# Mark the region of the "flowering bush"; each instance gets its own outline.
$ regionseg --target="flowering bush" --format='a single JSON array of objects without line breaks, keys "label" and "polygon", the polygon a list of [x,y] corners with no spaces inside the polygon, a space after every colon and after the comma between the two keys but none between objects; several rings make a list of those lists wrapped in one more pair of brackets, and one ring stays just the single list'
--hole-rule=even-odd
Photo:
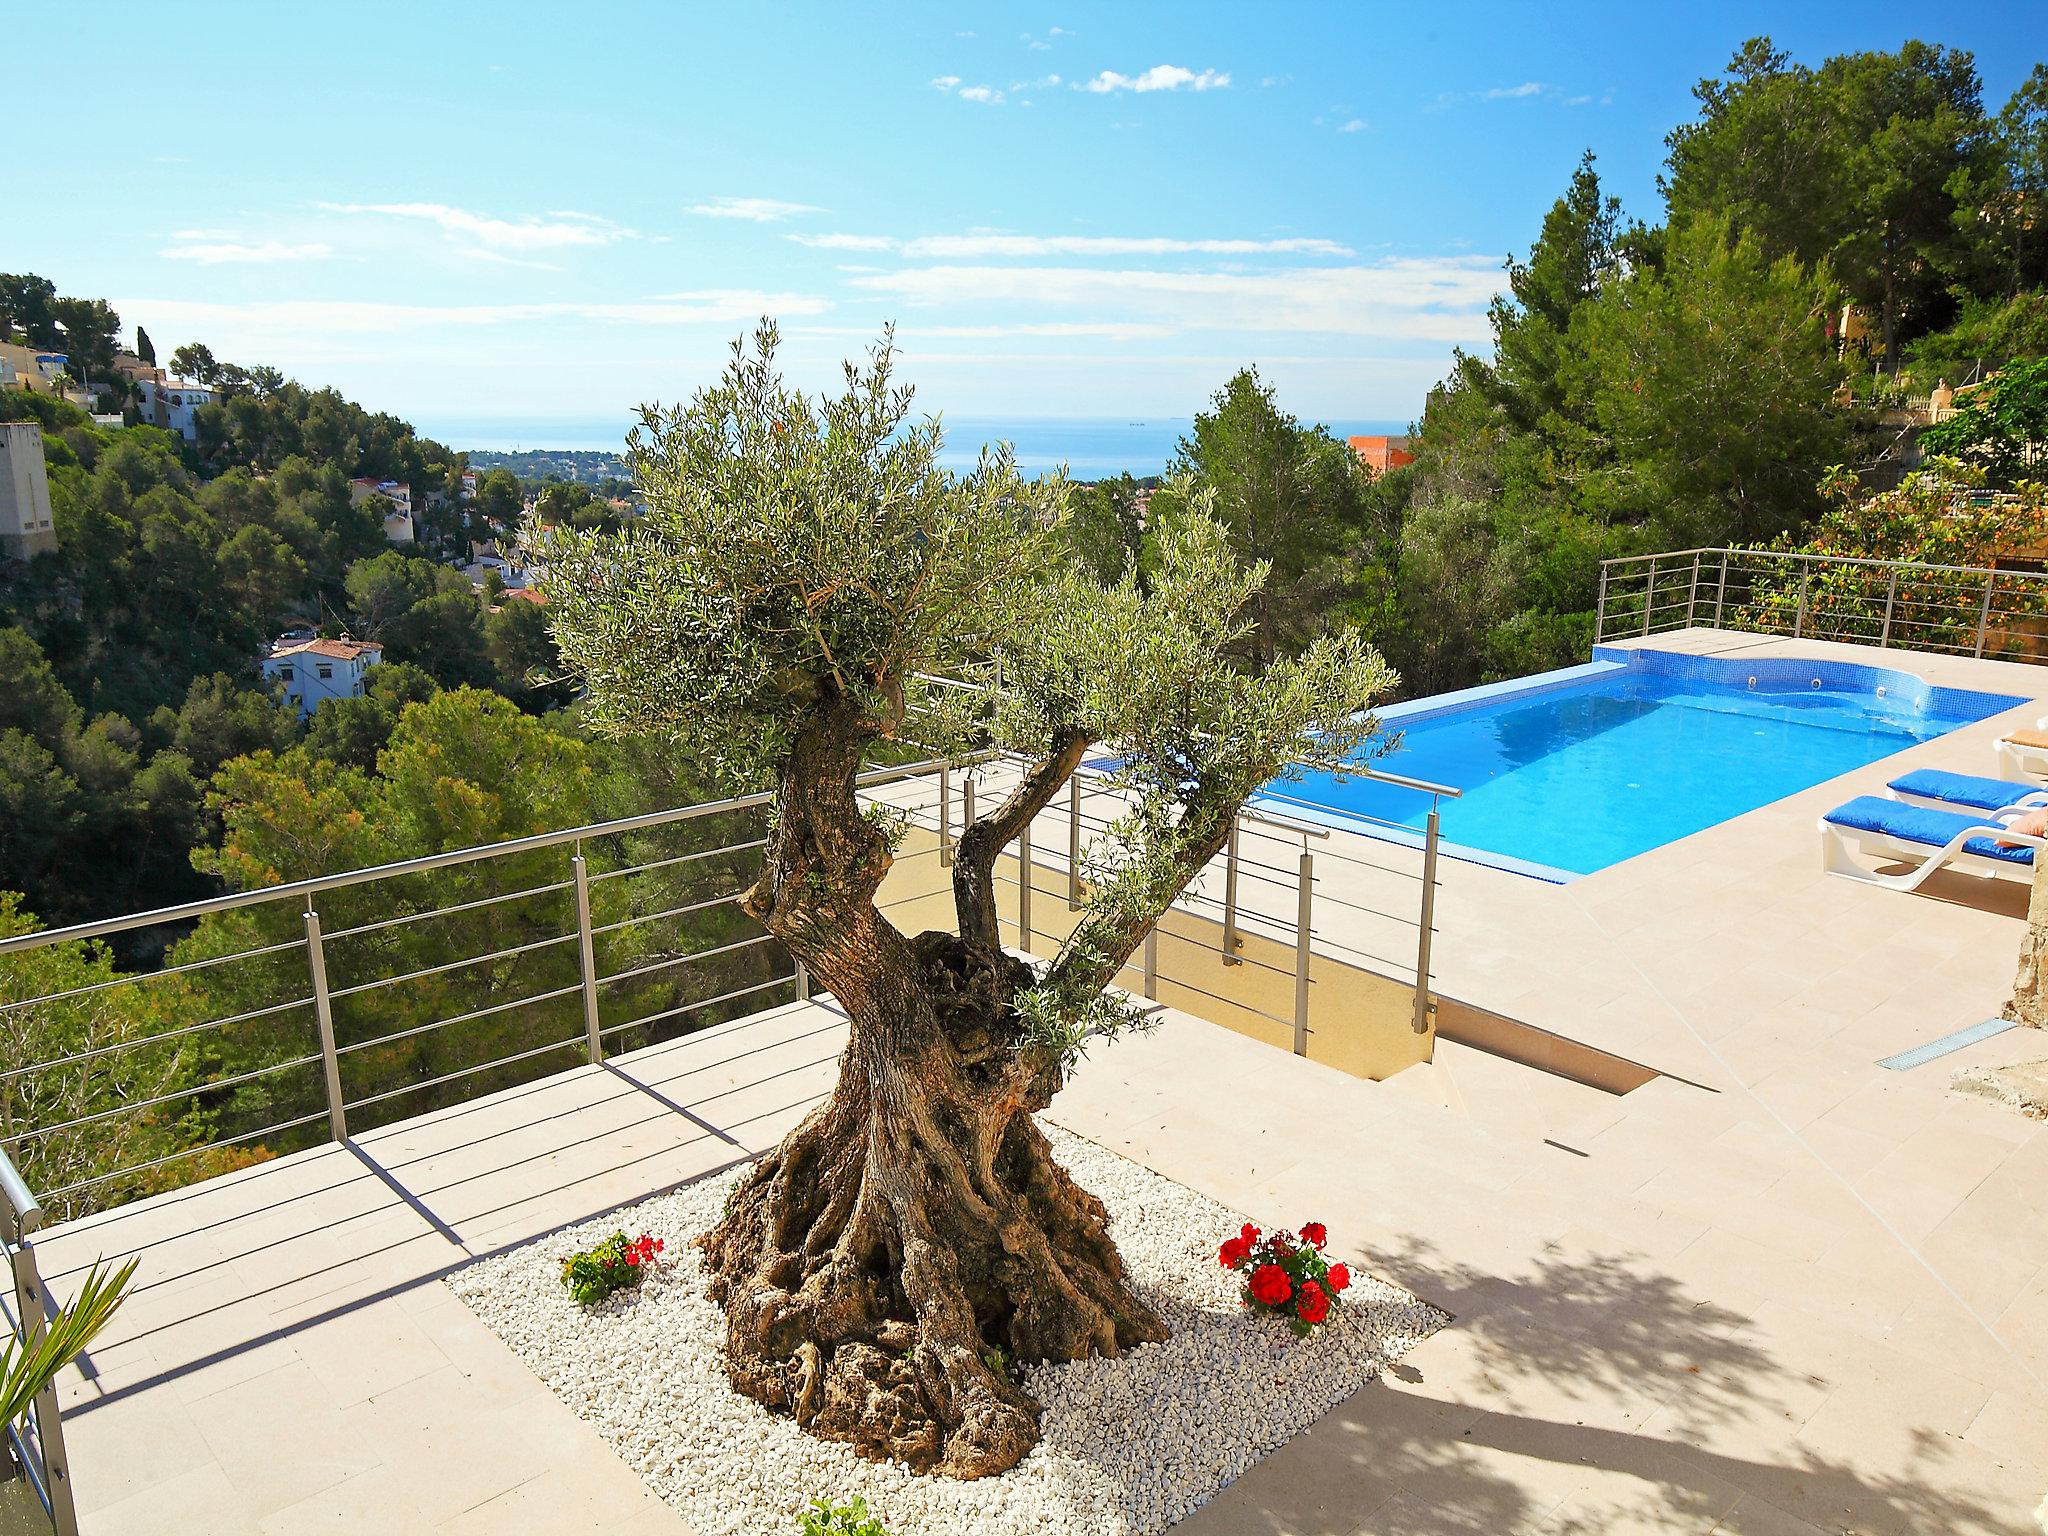
[{"label": "flowering bush", "polygon": [[1328,1240],[1322,1223],[1310,1222],[1297,1235],[1279,1231],[1266,1236],[1250,1222],[1220,1246],[1219,1262],[1226,1268],[1247,1276],[1241,1299],[1248,1310],[1282,1317],[1296,1337],[1304,1337],[1328,1319],[1340,1293],[1349,1288],[1351,1277],[1345,1263],[1327,1263],[1322,1252]]},{"label": "flowering bush", "polygon": [[630,1241],[621,1230],[589,1251],[576,1253],[562,1261],[561,1280],[577,1302],[586,1307],[593,1306],[620,1289],[637,1287],[666,1245],[646,1233]]}]

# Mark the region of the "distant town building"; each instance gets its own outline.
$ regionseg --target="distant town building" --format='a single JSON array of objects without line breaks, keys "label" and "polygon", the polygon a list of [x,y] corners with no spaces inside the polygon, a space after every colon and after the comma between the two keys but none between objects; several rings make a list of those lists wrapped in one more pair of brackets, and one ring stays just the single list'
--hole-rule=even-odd
[{"label": "distant town building", "polygon": [[62,352],[38,349],[15,343],[0,342],[0,387],[20,388],[41,393],[57,393],[59,377],[67,373],[68,355]]},{"label": "distant town building", "polygon": [[40,427],[34,422],[0,422],[0,558],[27,559],[57,547]]},{"label": "distant town building", "polygon": [[1348,438],[1348,445],[1367,470],[1376,475],[1414,463],[1416,457],[1410,450],[1408,436],[1355,435]]},{"label": "distant town building", "polygon": [[390,480],[380,481],[368,478],[358,478],[351,481],[350,495],[352,504],[359,504],[373,497],[380,497],[390,505],[382,515],[385,536],[392,544],[407,545],[414,543],[416,538],[411,487],[406,484]]},{"label": "distant town building", "polygon": [[349,639],[304,639],[287,635],[267,647],[259,665],[265,681],[282,688],[285,700],[295,706],[302,718],[311,715],[318,706],[329,699],[362,697],[366,671],[382,661],[382,644]]},{"label": "distant town building", "polygon": [[186,380],[159,377],[137,381],[140,420],[143,424],[177,432],[188,441],[197,442],[196,410],[217,400],[217,392],[209,386]]}]

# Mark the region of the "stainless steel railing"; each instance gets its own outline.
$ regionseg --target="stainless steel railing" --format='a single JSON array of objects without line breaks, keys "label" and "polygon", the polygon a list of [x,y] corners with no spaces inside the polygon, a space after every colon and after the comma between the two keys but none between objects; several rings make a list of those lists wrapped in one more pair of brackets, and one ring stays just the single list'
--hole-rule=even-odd
[{"label": "stainless steel railing", "polygon": [[[771,796],[760,793],[321,876],[157,910],[0,939],[0,1029],[41,1018],[62,1048],[0,1064],[0,1138],[58,1215],[71,1215],[221,1171],[238,1159],[287,1152],[537,1078],[776,1000],[809,996],[809,980],[775,940],[738,910]],[[1244,811],[1216,879],[1198,877],[1177,904],[1221,922],[1225,962],[1283,969],[1241,949],[1246,931],[1292,947],[1292,1017],[1263,1011],[1306,1051],[1314,983],[1310,947],[1413,986],[1414,1029],[1427,1032],[1438,840],[1434,807],[1423,832],[1355,817],[1359,829],[1402,836],[1417,847],[1343,838],[1268,805]],[[195,920],[218,952],[183,950],[160,971],[101,976],[49,992],[25,984],[9,965],[57,944],[89,957],[95,939]],[[972,765],[929,760],[862,776],[870,798],[912,779],[938,790],[928,814],[941,864],[950,860],[956,801],[971,820],[976,783],[1004,767],[988,757]],[[1075,777],[1066,812],[1067,902],[1078,907],[1091,848],[1122,812],[1113,778],[1087,770]],[[1156,927],[1129,970],[1136,989],[1156,998],[1161,977],[1205,997],[1185,935]],[[1002,919],[1021,950],[1034,946],[1031,828],[1024,829],[1015,858],[1016,916]],[[1441,796],[1457,791],[1367,769],[1356,772]]]},{"label": "stainless steel railing", "polygon": [[[4,1249],[11,1277],[13,1301],[10,1323],[19,1350],[31,1350],[43,1339],[50,1315],[49,1303],[38,1268],[31,1235],[40,1227],[45,1212],[4,1150],[0,1148],[0,1249]],[[3,1426],[11,1449],[47,1515],[55,1536],[76,1536],[78,1525],[63,1433],[60,1403],[54,1381],[36,1396],[30,1416],[21,1423]]]},{"label": "stainless steel railing", "polygon": [[[1346,769],[1349,774],[1398,784],[1433,796],[1422,830],[1356,813],[1335,813],[1336,827],[1251,806],[1240,812],[1219,862],[1184,887],[1173,906],[1216,922],[1220,931],[1216,954],[1224,966],[1252,965],[1293,979],[1292,1012],[1284,1016],[1200,986],[1160,945],[1204,947],[1186,935],[1154,924],[1137,959],[1124,967],[1133,990],[1156,1000],[1162,979],[1216,1004],[1260,1017],[1291,1031],[1295,1052],[1307,1055],[1314,983],[1312,956],[1319,952],[1409,987],[1412,1030],[1427,1033],[1440,841],[1440,800],[1459,796],[1456,788],[1368,769]],[[1044,934],[1033,922],[1031,869],[1046,864],[1034,847],[1056,849],[1064,830],[1065,899],[1070,911],[1082,904],[1090,845],[1109,831],[1125,803],[1114,776],[1084,768],[1069,779],[1065,808],[1049,808],[1021,831],[1008,856],[1014,875],[998,871],[998,881],[1014,890],[1014,918],[1000,911],[997,919],[1019,949],[1030,951]],[[1015,762],[993,754],[964,772],[948,769],[936,775],[936,801],[904,807],[914,823],[937,834],[933,854],[942,865],[950,861],[957,798],[960,824],[973,820],[977,800],[990,780],[1005,781],[1017,771]],[[1254,930],[1293,952],[1285,967],[1244,953],[1243,933]],[[1339,913],[1337,921],[1315,922],[1319,910]],[[1363,834],[1336,838],[1332,830]],[[1334,814],[1318,806],[1319,819]]]},{"label": "stainless steel railing", "polygon": [[[65,1049],[0,1064],[0,1140],[41,1188],[43,1204],[66,1216],[214,1170],[253,1147],[280,1152],[509,1085],[605,1055],[630,1035],[642,1042],[807,988],[779,943],[737,911],[749,871],[735,863],[766,844],[757,822],[773,797],[764,792],[301,880],[191,903],[0,939],[0,1028],[41,1016]],[[92,941],[128,931],[196,921],[248,925],[224,934],[224,951],[45,993],[10,975],[10,961],[60,944],[89,959]],[[637,837],[695,836],[704,827],[715,835],[691,846],[631,850]],[[939,767],[928,761],[863,776],[870,787]],[[111,1066],[130,1072],[117,1089],[103,1081]],[[407,963],[429,941],[432,963]]]},{"label": "stainless steel railing", "polygon": [[1728,548],[1695,548],[1611,559],[1601,563],[1594,644],[1699,626],[2029,662],[2048,661],[2048,572]]}]

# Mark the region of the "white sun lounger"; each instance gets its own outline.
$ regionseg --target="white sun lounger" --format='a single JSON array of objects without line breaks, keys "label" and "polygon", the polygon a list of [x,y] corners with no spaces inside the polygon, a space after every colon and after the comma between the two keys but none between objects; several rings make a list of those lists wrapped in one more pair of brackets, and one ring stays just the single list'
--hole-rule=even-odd
[{"label": "white sun lounger", "polygon": [[[2016,810],[1964,815],[1874,796],[1860,796],[1826,813],[1819,822],[1824,869],[1843,877],[1895,889],[1914,890],[1943,868],[1987,877],[2005,877],[2031,881],[2037,852],[2048,845],[2048,839],[2010,831],[2006,824],[2022,813]],[[1913,865],[1911,869],[1891,874],[1875,871],[1858,861],[1857,855]]]},{"label": "white sun lounger", "polygon": [[2033,728],[2013,730],[1993,743],[1999,778],[2031,777],[2037,779],[2048,779],[2048,717],[2043,717]]}]

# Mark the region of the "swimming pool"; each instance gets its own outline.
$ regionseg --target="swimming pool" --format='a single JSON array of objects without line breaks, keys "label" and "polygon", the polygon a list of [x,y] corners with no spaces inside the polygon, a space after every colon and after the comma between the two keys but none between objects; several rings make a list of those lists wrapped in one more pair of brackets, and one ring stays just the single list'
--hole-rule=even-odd
[{"label": "swimming pool", "polygon": [[[1372,765],[1385,771],[1457,787],[1464,795],[1441,802],[1441,837],[1444,852],[1559,882],[1591,873],[2024,702],[2024,697],[1932,687],[1909,672],[1781,657],[1736,661],[1635,648],[1599,647],[1588,665],[1389,707],[1381,712],[1387,731],[1402,734],[1398,748]],[[1312,771],[1297,783],[1275,783],[1264,797],[1289,814],[1360,814],[1421,832],[1433,797],[1394,785]]]}]

